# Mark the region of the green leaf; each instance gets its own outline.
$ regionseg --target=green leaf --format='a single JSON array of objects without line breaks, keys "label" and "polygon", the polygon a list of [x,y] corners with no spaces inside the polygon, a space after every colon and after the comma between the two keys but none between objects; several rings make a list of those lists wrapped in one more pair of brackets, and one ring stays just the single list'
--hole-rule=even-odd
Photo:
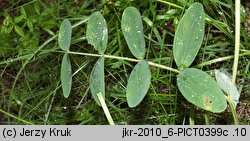
[{"label": "green leaf", "polygon": [[4,27],[5,26],[8,26],[10,24],[14,24],[14,23],[11,17],[8,13],[5,13],[5,17],[6,17],[3,22]]},{"label": "green leaf", "polygon": [[27,19],[27,25],[29,29],[33,32],[34,30],[33,31],[34,27],[33,29],[33,24],[31,20],[29,19]]},{"label": "green leaf", "polygon": [[246,19],[246,11],[244,6],[242,5],[240,5],[240,19],[241,23],[244,23]]},{"label": "green leaf", "polygon": [[[10,34],[9,33],[13,30],[14,26],[14,25],[10,25],[7,29],[6,27],[6,31],[5,29],[6,33]],[[22,33],[21,32],[21,34],[22,34]]]},{"label": "green leaf", "polygon": [[36,12],[36,13],[40,15],[40,5],[39,1],[35,1],[34,4],[34,8]]},{"label": "green leaf", "polygon": [[240,95],[238,91],[236,86],[233,84],[231,79],[224,73],[217,70],[215,70],[215,74],[216,80],[219,86],[224,92],[228,94],[228,95],[231,99],[233,102],[235,109],[237,105],[238,104]]},{"label": "green leaf", "polygon": [[69,54],[64,54],[61,66],[61,79],[63,94],[65,98],[68,98],[69,95],[71,90],[72,82],[72,73],[70,59],[68,55]]},{"label": "green leaf", "polygon": [[198,69],[191,68],[187,68],[180,72],[180,73],[177,78],[177,84],[180,91],[185,98],[191,103],[205,110],[210,111],[215,113],[219,113],[224,111],[226,109],[227,103],[224,93],[221,90],[218,85],[212,77],[208,74]]},{"label": "green leaf", "polygon": [[25,16],[23,17],[26,18],[27,18],[27,15],[25,10],[24,7],[21,7],[21,15]]},{"label": "green leaf", "polygon": [[138,10],[136,8],[132,7],[129,7],[125,9],[122,16],[122,20],[121,25],[122,31],[129,48],[131,52],[135,57],[139,59],[143,59],[145,55],[146,50],[145,46],[145,42],[144,38],[143,29],[142,19],[140,14]]},{"label": "green leaf", "polygon": [[195,3],[190,6],[181,19],[177,28],[174,39],[173,52],[175,61],[179,69],[183,69],[189,67],[194,60],[201,46],[204,34],[205,24],[205,15],[204,10],[202,4],[198,3]]},{"label": "green leaf", "polygon": [[21,37],[25,37],[25,35],[22,29],[23,28],[18,27],[20,26],[15,25],[14,28],[17,34],[18,33]]},{"label": "green leaf", "polygon": [[26,18],[22,15],[15,17],[14,22],[16,24],[22,21],[24,21],[22,20]]},{"label": "green leaf", "polygon": [[69,51],[71,41],[72,27],[70,21],[67,19],[63,20],[63,21],[60,26],[58,37],[58,41],[59,45],[60,48],[65,51]]},{"label": "green leaf", "polygon": [[135,66],[131,73],[129,77],[127,86],[126,90],[126,94],[127,100],[129,107],[135,107],[142,101],[146,94],[149,88],[151,79],[151,75],[150,68],[147,62],[148,61],[142,60]]},{"label": "green leaf", "polygon": [[99,106],[101,106],[100,102],[99,102],[97,94],[100,93],[101,93],[104,99],[105,99],[105,89],[104,72],[104,57],[101,57],[96,63],[93,68],[90,76],[90,89],[93,97],[96,102]]},{"label": "green leaf", "polygon": [[94,47],[100,54],[104,54],[104,53],[106,50],[108,38],[108,31],[106,22],[104,18],[100,12],[95,12],[90,16],[87,24],[87,28],[86,35],[88,43],[94,46]]}]

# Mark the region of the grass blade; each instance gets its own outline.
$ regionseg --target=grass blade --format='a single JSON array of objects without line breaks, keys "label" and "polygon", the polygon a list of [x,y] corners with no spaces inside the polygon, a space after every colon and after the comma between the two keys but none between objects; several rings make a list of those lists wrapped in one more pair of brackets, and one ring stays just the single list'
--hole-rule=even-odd
[{"label": "grass blade", "polygon": [[234,83],[236,82],[236,78],[238,66],[239,58],[240,40],[241,33],[240,32],[240,16],[241,18],[240,13],[240,2],[241,4],[240,0],[236,0],[235,3],[235,45],[234,60],[233,69],[232,67],[233,71],[232,82]]}]

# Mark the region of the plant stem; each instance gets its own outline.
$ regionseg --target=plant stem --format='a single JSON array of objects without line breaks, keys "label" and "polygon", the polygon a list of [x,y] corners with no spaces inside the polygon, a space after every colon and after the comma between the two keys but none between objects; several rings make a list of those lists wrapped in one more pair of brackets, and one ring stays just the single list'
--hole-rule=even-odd
[{"label": "plant stem", "polygon": [[0,108],[0,113],[2,113],[17,120],[27,124],[30,125],[34,125],[34,123],[27,121],[21,118],[11,114],[1,109]]},{"label": "plant stem", "polygon": [[148,61],[148,64],[152,66],[158,67],[164,69],[177,73],[180,73],[180,71],[176,69],[169,67],[159,64],[152,62]]},{"label": "plant stem", "polygon": [[[235,57],[232,55],[224,57],[223,57],[211,60],[204,62],[193,67],[202,67],[207,65],[211,65],[211,64],[223,61],[232,59]],[[241,54],[238,55],[241,56],[250,55],[250,51],[247,51]]]},{"label": "plant stem", "polygon": [[101,93],[98,93],[97,96],[100,102],[104,112],[110,125],[115,125],[113,120],[111,116],[107,106],[105,102],[104,98],[103,98]]},{"label": "plant stem", "polygon": [[232,82],[235,83],[236,79],[238,64],[239,56],[240,40],[240,0],[235,0],[235,47],[234,62],[233,67]]},{"label": "plant stem", "polygon": [[191,125],[195,125],[194,114],[194,108],[191,108],[190,111],[189,124]]},{"label": "plant stem", "polygon": [[173,3],[162,0],[156,0],[159,2],[172,6],[177,8],[182,9],[182,6],[177,5]]},{"label": "plant stem", "polygon": [[[125,57],[116,56],[110,55],[105,55],[107,54],[102,55],[96,54],[87,53],[75,52],[69,51],[66,53],[78,55],[90,56],[94,57],[98,57],[105,56],[103,57],[113,59],[124,60],[134,62],[140,62],[141,60],[131,58]],[[176,69],[169,67],[159,64],[149,61],[147,61],[149,65],[157,67],[171,71],[177,73],[181,72],[180,71]]]},{"label": "plant stem", "polygon": [[208,115],[210,113],[206,112],[205,111],[204,116],[206,125],[210,125],[210,123]]},{"label": "plant stem", "polygon": [[226,97],[226,98],[229,104],[233,118],[234,122],[235,125],[239,125],[239,120],[238,122],[237,114],[235,108],[235,106],[234,106],[231,98],[227,96]]},{"label": "plant stem", "polygon": [[[58,34],[55,35],[47,40],[42,44],[39,46],[38,47],[33,53],[28,56],[27,56],[26,60],[27,59],[23,64],[21,68],[18,72],[12,85],[11,92],[10,90],[10,95],[8,107],[8,113],[10,110],[10,105],[12,101],[14,93],[14,89],[16,85],[17,81],[18,80],[20,75],[22,71],[33,57],[44,47],[49,43],[55,39],[57,38]],[[87,22],[88,18],[84,19],[79,22],[78,22],[71,27],[74,28],[86,22]],[[8,120],[9,122],[9,117]]]}]

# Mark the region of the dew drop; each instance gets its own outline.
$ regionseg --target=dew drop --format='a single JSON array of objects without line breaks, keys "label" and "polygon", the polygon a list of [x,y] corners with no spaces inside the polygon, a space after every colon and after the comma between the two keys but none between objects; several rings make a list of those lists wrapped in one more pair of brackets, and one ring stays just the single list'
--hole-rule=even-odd
[{"label": "dew drop", "polygon": [[138,47],[134,44],[132,45],[136,48]]}]

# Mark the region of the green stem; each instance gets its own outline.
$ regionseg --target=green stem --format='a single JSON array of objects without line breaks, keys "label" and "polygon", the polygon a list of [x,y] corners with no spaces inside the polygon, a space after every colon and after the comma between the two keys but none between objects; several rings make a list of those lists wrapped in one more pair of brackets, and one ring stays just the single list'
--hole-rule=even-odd
[{"label": "green stem", "polygon": [[0,61],[0,65],[5,64],[14,63],[12,62],[23,60],[29,58],[30,55],[25,55],[18,57],[14,58],[10,58],[5,61],[1,62]]},{"label": "green stem", "polygon": [[34,123],[27,121],[21,118],[11,114],[1,109],[0,108],[0,113],[2,113],[17,120],[27,124],[30,125],[34,125]]},{"label": "green stem", "polygon": [[205,112],[204,115],[206,125],[210,125],[209,116],[208,118],[209,113],[207,112]]},{"label": "green stem", "polygon": [[226,98],[229,104],[233,118],[234,122],[235,125],[239,125],[239,120],[238,122],[237,114],[235,109],[235,105],[234,107],[233,102],[231,98],[227,96],[226,97]]},{"label": "green stem", "polygon": [[238,64],[239,56],[240,40],[240,0],[235,0],[235,47],[234,62],[233,67],[232,82],[235,83],[236,79]]},{"label": "green stem", "polygon": [[[10,95],[8,107],[8,112],[10,111],[10,107],[12,100],[14,97],[14,89],[18,79],[21,73],[25,67],[34,56],[44,47],[49,43],[55,39],[56,39],[58,35],[59,34],[55,35],[47,40],[36,49],[38,50],[36,50],[31,54],[27,57],[27,59],[23,64],[21,68],[17,74],[13,83],[12,86],[10,93]],[[73,25],[72,28],[74,28],[86,22],[87,22],[88,18],[87,18],[85,19],[84,19],[81,21]],[[9,122],[9,119],[8,120]]]},{"label": "green stem", "polygon": [[[29,56],[28,57],[27,59],[23,64],[21,68],[18,72],[13,83],[10,93],[10,96],[8,106],[8,112],[10,111],[10,107],[12,100],[14,97],[14,89],[18,79],[22,71],[29,62],[35,55],[36,54],[46,45],[57,37],[57,35],[56,35],[52,37],[46,41],[40,46],[38,48],[34,53]],[[8,120],[9,122],[9,117]]]},{"label": "green stem", "polygon": [[[140,62],[141,60],[130,58],[126,57],[122,57],[110,55],[105,55],[107,54],[102,55],[96,54],[87,53],[75,52],[69,51],[66,53],[78,55],[90,56],[94,57],[98,57],[105,56],[103,57],[113,59],[124,60],[134,62]],[[177,73],[181,72],[180,71],[176,69],[169,67],[159,64],[149,61],[148,60],[148,64],[152,66],[158,67],[164,69]]]},{"label": "green stem", "polygon": [[[211,64],[223,61],[232,59],[235,57],[232,55],[224,57],[223,57],[211,60],[204,62],[195,66],[195,67],[199,67],[197,68],[202,67],[207,65],[211,65]],[[250,51],[247,51],[241,54],[238,55],[241,56],[250,55]]]},{"label": "green stem", "polygon": [[182,9],[182,6],[177,5],[173,3],[162,0],[156,0],[159,2],[172,6],[177,8]]},{"label": "green stem", "polygon": [[191,125],[195,125],[194,114],[194,108],[191,108],[190,111],[189,124]]},{"label": "green stem", "polygon": [[180,71],[176,69],[169,67],[159,64],[152,62],[148,61],[148,64],[152,66],[158,67],[164,69],[177,73],[180,73]]},{"label": "green stem", "polygon": [[115,124],[111,116],[107,106],[103,97],[101,93],[98,93],[97,96],[100,102],[104,112],[110,125],[115,125]]}]

